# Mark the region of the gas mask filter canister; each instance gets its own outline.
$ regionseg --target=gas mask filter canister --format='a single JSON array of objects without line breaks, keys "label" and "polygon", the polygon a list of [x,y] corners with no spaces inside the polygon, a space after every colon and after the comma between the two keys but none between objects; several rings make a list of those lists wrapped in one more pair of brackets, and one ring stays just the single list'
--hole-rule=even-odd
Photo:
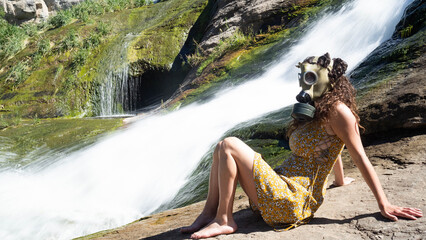
[{"label": "gas mask filter canister", "polygon": [[[311,121],[315,114],[315,108],[313,105],[313,101],[321,97],[321,96],[332,88],[332,86],[328,76],[328,74],[334,64],[327,52],[323,57],[312,57],[308,58],[301,63],[295,66],[301,68],[301,73],[299,73],[299,84],[302,88],[302,91],[295,97],[298,103],[294,104],[293,109],[291,116],[295,119],[299,121]],[[317,63],[320,58],[323,66]],[[325,61],[326,65],[323,65]]]}]

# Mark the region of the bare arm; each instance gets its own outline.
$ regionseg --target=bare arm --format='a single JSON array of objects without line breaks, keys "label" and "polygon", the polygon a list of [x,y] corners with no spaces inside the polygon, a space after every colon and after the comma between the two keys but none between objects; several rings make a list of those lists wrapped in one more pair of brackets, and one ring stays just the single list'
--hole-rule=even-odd
[{"label": "bare arm", "polygon": [[337,113],[330,118],[330,125],[332,129],[339,138],[343,140],[354,162],[359,169],[362,175],[375,197],[379,206],[382,215],[394,221],[398,220],[397,216],[411,219],[415,219],[422,216],[422,213],[420,209],[394,206],[388,200],[384,192],[378,177],[365,152],[360,137],[358,125],[354,116],[349,108],[343,103],[336,104]]},{"label": "bare arm", "polygon": [[344,173],[342,159],[340,153],[334,165],[333,169],[335,177],[335,182],[334,180],[333,185],[337,187],[347,185],[354,181],[355,179],[348,177],[344,177]]}]

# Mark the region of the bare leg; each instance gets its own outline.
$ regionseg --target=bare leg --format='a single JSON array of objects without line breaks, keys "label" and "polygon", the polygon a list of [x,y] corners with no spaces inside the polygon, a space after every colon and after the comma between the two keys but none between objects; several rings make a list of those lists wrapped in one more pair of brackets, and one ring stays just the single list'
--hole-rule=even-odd
[{"label": "bare leg", "polygon": [[213,154],[213,160],[210,173],[209,182],[209,186],[207,200],[203,210],[194,222],[189,226],[181,228],[180,231],[183,233],[192,233],[200,229],[205,226],[213,220],[216,215],[218,206],[219,198],[218,175],[219,149],[222,143],[222,141],[217,145]]},{"label": "bare leg", "polygon": [[232,211],[235,192],[237,182],[239,179],[243,188],[249,196],[253,203],[257,205],[257,197],[252,173],[253,167],[254,151],[240,140],[236,138],[228,138],[221,142],[219,150],[218,178],[219,188],[219,202],[217,212],[215,218],[209,225],[197,232],[191,235],[191,238],[197,239],[211,237],[223,234],[229,234],[235,232],[237,229],[237,225],[234,221]]}]

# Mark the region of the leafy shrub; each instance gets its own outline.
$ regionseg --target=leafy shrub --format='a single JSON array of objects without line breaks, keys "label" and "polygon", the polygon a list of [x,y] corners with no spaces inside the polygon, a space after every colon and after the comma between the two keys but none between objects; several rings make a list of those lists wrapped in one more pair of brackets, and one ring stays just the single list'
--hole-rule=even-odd
[{"label": "leafy shrub", "polygon": [[22,49],[24,39],[27,37],[24,30],[21,27],[10,24],[5,20],[4,19],[0,19],[0,59],[2,59],[6,58],[15,54]]},{"label": "leafy shrub", "polygon": [[84,40],[83,44],[83,48],[88,49],[94,48],[101,44],[101,37],[99,33],[92,33],[88,38]]},{"label": "leafy shrub", "polygon": [[31,37],[35,36],[38,32],[39,29],[38,28],[37,24],[31,23],[27,23],[22,25],[21,26],[25,32],[25,34]]},{"label": "leafy shrub", "polygon": [[60,46],[60,51],[66,51],[74,48],[79,46],[79,40],[77,35],[75,31],[73,30],[71,30],[65,38],[61,41]]},{"label": "leafy shrub", "polygon": [[134,4],[135,7],[140,7],[146,5],[147,5],[147,1],[145,0],[135,0],[133,4]]},{"label": "leafy shrub", "polygon": [[106,35],[111,31],[112,27],[109,25],[103,22],[100,22],[96,28],[96,30],[101,36],[105,36]]},{"label": "leafy shrub", "polygon": [[72,20],[72,15],[71,11],[67,10],[63,10],[65,11],[60,11],[54,16],[50,18],[49,19],[49,24],[53,26],[53,28],[57,28],[65,25],[71,22]]},{"label": "leafy shrub", "polygon": [[106,0],[108,6],[109,5],[112,9],[114,11],[119,11],[126,8],[126,7],[130,7],[130,1],[126,0]]},{"label": "leafy shrub", "polygon": [[77,80],[75,76],[74,75],[70,75],[70,76],[66,78],[66,79],[63,83],[62,87],[67,91],[75,87],[77,83]]},{"label": "leafy shrub", "polygon": [[236,30],[233,35],[223,40],[219,41],[218,45],[214,48],[213,53],[207,56],[201,55],[198,51],[198,46],[195,54],[191,56],[188,56],[188,61],[192,61],[195,63],[200,64],[197,70],[197,74],[201,74],[204,69],[211,63],[215,60],[221,57],[225,52],[234,50],[239,49],[249,44],[252,38],[252,35],[245,36],[240,30]]},{"label": "leafy shrub", "polygon": [[94,15],[101,15],[107,12],[112,12],[135,7],[140,7],[149,4],[153,4],[153,1],[149,0],[87,0],[81,2],[78,4],[67,10],[59,11],[57,15],[49,19],[49,23],[55,28],[63,26],[71,22],[72,18],[80,19],[85,22],[89,21],[89,16]]},{"label": "leafy shrub", "polygon": [[50,48],[50,41],[47,39],[41,39],[43,40],[39,40],[37,44],[37,50],[33,55],[33,63],[32,68],[38,67],[38,65],[43,57],[44,56],[49,52]]},{"label": "leafy shrub", "polygon": [[77,70],[79,68],[84,65],[88,57],[89,53],[86,49],[80,49],[75,53],[71,62],[71,66],[73,70]]},{"label": "leafy shrub", "polygon": [[4,18],[5,16],[5,12],[2,5],[1,7],[0,5],[0,18]]},{"label": "leafy shrub", "polygon": [[44,56],[50,49],[50,43],[49,39],[44,39],[40,40],[37,44],[37,54]]},{"label": "leafy shrub", "polygon": [[19,62],[19,63],[13,66],[8,75],[6,79],[6,83],[10,84],[11,87],[15,89],[18,85],[25,81],[26,78],[28,74],[27,73],[27,66],[26,62]]}]

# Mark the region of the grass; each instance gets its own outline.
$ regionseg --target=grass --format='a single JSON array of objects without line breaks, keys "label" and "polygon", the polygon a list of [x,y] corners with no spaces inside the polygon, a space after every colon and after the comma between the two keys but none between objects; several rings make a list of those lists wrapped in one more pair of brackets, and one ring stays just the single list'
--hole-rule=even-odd
[{"label": "grass", "polygon": [[58,50],[60,52],[65,52],[69,50],[71,50],[80,46],[80,43],[79,38],[75,30],[70,30],[69,32],[64,39],[60,42]]},{"label": "grass", "polygon": [[244,35],[239,29],[234,32],[232,36],[223,40],[220,40],[217,46],[213,50],[211,54],[207,54],[199,47],[198,43],[194,42],[197,47],[195,53],[191,55],[187,56],[189,62],[191,66],[198,66],[197,70],[197,74],[200,75],[207,66],[219,58],[227,52],[236,50],[249,45],[253,38],[252,34]]},{"label": "grass", "polygon": [[87,49],[79,49],[73,56],[73,57],[71,61],[71,65],[72,69],[76,70],[83,66],[88,58],[89,52]]},{"label": "grass", "polygon": [[[49,18],[47,22],[43,22],[38,24],[32,23],[23,24],[19,26],[8,23],[4,18],[5,14],[4,9],[0,6],[0,60],[4,60],[16,54],[25,47],[24,41],[29,38],[36,36],[41,31],[45,31],[52,28],[58,28],[66,25],[76,20],[80,20],[84,22],[89,22],[91,16],[104,14],[108,12],[120,11],[124,9],[135,8],[143,6],[148,4],[152,4],[152,1],[142,0],[89,0],[73,6],[69,9],[58,11],[56,15]],[[103,30],[103,35],[105,35],[105,30]]]},{"label": "grass", "polygon": [[28,37],[25,30],[21,27],[10,24],[4,19],[0,19],[0,61],[10,57],[14,55],[22,49],[24,40]]},{"label": "grass", "polygon": [[28,69],[27,62],[22,61],[13,66],[8,75],[6,79],[6,83],[12,90],[16,90],[16,89],[19,85],[25,81],[28,75]]},{"label": "grass", "polygon": [[76,5],[69,9],[65,10],[59,11],[57,15],[49,19],[49,22],[53,28],[56,28],[64,26],[70,23],[74,19],[80,20],[84,22],[88,22],[91,16],[98,15],[102,15],[108,12],[113,12],[131,8],[136,8],[144,6],[152,3],[152,1],[140,0],[100,0],[96,1],[92,0],[87,0],[89,1],[84,1]]},{"label": "grass", "polygon": [[413,30],[413,25],[409,24],[411,25],[409,25],[405,28],[400,31],[401,38],[406,38],[410,36],[411,36],[412,28]]}]

